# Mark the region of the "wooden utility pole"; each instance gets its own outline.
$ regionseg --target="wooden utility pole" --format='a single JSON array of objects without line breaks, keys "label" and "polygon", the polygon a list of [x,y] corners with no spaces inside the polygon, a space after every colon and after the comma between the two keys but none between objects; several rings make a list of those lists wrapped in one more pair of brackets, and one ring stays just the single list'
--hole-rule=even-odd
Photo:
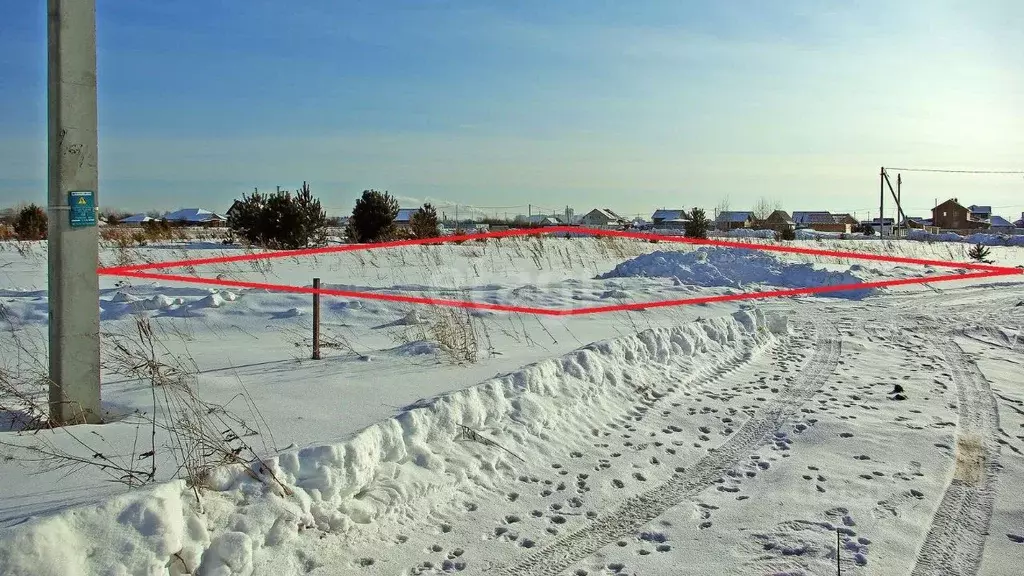
[{"label": "wooden utility pole", "polygon": [[902,210],[901,193],[901,174],[897,173],[897,204],[899,215],[903,220],[897,224],[902,228],[906,226],[907,224],[905,215]]},{"label": "wooden utility pole", "polygon": [[312,359],[317,360],[321,359],[320,346],[320,283],[320,278],[313,278],[313,285],[314,290],[313,299],[313,328]]},{"label": "wooden utility pole", "polygon": [[885,235],[884,230],[885,230],[884,221],[884,202],[885,180],[885,170],[883,166],[880,171],[880,197],[879,220],[879,228],[881,237]]}]

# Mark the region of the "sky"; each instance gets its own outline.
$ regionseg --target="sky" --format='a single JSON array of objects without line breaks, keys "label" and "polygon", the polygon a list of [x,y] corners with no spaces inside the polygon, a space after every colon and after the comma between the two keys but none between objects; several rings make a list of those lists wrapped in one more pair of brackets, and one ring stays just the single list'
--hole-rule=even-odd
[{"label": "sky", "polygon": [[[535,0],[278,1],[262,0],[97,0],[100,206],[131,211],[200,207],[220,212],[250,190],[295,189],[305,180],[331,214],[347,214],[363,189],[388,190],[408,206],[429,199],[446,210],[470,204],[494,215],[562,212],[568,204],[579,214],[598,206],[646,217],[657,207],[747,210],[763,197],[787,210],[827,210],[877,216],[880,167],[1024,171],[1024,4],[1016,0],[831,1]],[[0,0],[0,206],[46,198],[46,2]],[[962,203],[993,205],[996,213],[1019,218],[1024,210],[1024,176],[900,172],[906,213],[926,215],[936,200],[957,196]]]}]

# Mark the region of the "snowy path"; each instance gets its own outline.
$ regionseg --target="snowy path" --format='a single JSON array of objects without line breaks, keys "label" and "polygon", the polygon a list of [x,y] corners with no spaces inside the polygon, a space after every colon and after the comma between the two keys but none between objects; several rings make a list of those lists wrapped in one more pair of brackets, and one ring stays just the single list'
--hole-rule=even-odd
[{"label": "snowy path", "polygon": [[670,479],[659,486],[628,499],[617,508],[600,516],[589,525],[566,536],[515,564],[503,568],[499,573],[513,575],[556,575],[606,545],[622,537],[639,532],[643,526],[669,509],[680,504],[723,479],[729,470],[735,467],[744,455],[769,442],[772,434],[778,434],[782,423],[816,392],[835,369],[841,353],[841,340],[833,329],[819,325],[817,336],[813,344],[814,353],[780,396],[757,412],[721,445],[710,450],[708,455],[695,462],[690,468],[675,472]]},{"label": "snowy path", "polygon": [[988,384],[974,363],[970,361],[956,343],[946,340],[937,344],[950,368],[956,388],[958,415],[955,462],[950,483],[932,521],[932,525],[919,553],[913,576],[960,575],[966,576],[978,574],[992,513],[999,454],[999,446],[996,440],[999,423],[996,401]]}]

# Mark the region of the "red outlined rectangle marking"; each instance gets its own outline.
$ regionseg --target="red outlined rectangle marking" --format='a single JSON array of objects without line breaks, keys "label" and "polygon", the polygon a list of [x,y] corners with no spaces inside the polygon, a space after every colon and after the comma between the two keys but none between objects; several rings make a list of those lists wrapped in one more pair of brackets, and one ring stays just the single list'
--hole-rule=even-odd
[{"label": "red outlined rectangle marking", "polygon": [[[289,251],[160,262],[138,265],[98,268],[98,274],[228,287],[324,295],[383,301],[552,316],[583,315],[686,305],[786,297],[897,286],[987,278],[1024,273],[1021,269],[974,263],[964,263],[776,245],[766,245],[714,239],[698,239],[638,232],[607,230],[570,226],[558,226],[539,229],[517,229],[499,232],[397,241],[363,245],[347,245]],[[480,239],[567,234],[588,236],[606,236],[720,247],[916,265],[975,271],[932,276],[770,291],[568,309],[545,308],[372,292],[309,287],[148,272],[156,269],[250,261],[363,250],[376,250],[406,246],[429,245]]]}]

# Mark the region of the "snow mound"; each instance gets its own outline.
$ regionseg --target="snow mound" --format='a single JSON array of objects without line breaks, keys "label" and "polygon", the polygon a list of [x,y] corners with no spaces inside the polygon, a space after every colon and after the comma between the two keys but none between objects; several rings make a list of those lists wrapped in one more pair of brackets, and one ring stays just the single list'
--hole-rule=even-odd
[{"label": "snow mound", "polygon": [[481,457],[459,440],[463,425],[473,430],[502,431],[509,447],[535,456],[550,450],[550,427],[583,419],[596,409],[618,411],[623,404],[635,401],[638,391],[629,375],[642,371],[678,370],[682,374],[695,373],[716,362],[728,364],[731,357],[767,345],[776,335],[790,332],[786,316],[752,310],[669,328],[651,329],[630,336],[591,344],[561,357],[543,361],[465,389],[415,403],[394,417],[366,428],[348,441],[288,451],[266,460],[267,469],[276,481],[255,480],[268,475],[261,468],[236,465],[215,470],[210,479],[211,490],[204,494],[202,513],[194,505],[194,495],[181,480],[95,505],[71,509],[0,530],[0,574],[78,575],[83,574],[144,574],[171,573],[251,575],[258,560],[280,554],[282,546],[308,528],[340,534],[355,523],[373,522],[388,514],[427,514],[439,494],[486,489],[503,470],[514,469],[518,459],[499,450]]},{"label": "snow mound", "polygon": [[166,309],[176,305],[180,305],[184,304],[184,299],[180,298],[171,298],[162,294],[158,294],[149,299],[144,302],[144,308],[151,310],[157,310]]},{"label": "snow mound", "polygon": [[[598,277],[602,279],[629,277],[648,277],[669,278],[686,284],[704,287],[718,287],[741,288],[754,283],[787,288],[801,288],[828,285],[859,284],[862,280],[849,271],[837,272],[816,268],[812,265],[786,262],[780,260],[773,254],[761,251],[720,248],[703,248],[687,253],[658,251],[629,260],[618,265],[611,271]],[[822,294],[843,298],[862,298],[874,292],[871,288]]]},{"label": "snow mound", "polygon": [[435,355],[441,350],[437,343],[421,340],[415,341],[403,344],[393,349],[392,352],[400,356],[410,356]]},{"label": "snow mound", "polygon": [[958,242],[974,244],[980,244],[992,246],[1024,246],[1024,235],[1003,235],[987,233],[977,233],[966,236],[967,237],[951,232],[946,232],[934,234],[921,230],[909,230],[907,238],[911,240],[934,242]]},{"label": "snow mound", "polygon": [[196,302],[192,306],[196,308],[218,308],[224,305],[225,303],[235,301],[238,297],[233,293],[225,291],[212,293]]},{"label": "snow mound", "polygon": [[751,238],[770,239],[774,239],[776,233],[772,230],[739,229],[735,229],[727,232],[727,237],[740,238]]},{"label": "snow mound", "polygon": [[137,302],[141,300],[141,298],[123,291],[119,291],[111,298],[110,302],[121,303],[132,303]]},{"label": "snow mound", "polygon": [[427,322],[422,316],[422,315],[418,309],[413,309],[406,314],[400,319],[396,321],[395,325],[411,326],[423,324]]}]

